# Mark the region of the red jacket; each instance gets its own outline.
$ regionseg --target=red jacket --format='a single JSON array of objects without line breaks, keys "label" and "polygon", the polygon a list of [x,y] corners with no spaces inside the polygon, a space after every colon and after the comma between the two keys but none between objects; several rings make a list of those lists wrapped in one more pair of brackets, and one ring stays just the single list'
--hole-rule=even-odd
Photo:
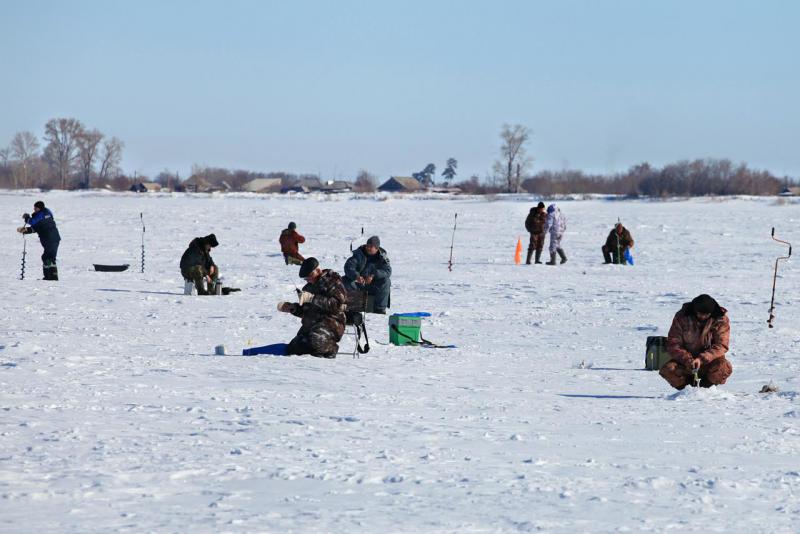
[{"label": "red jacket", "polygon": [[282,231],[280,235],[279,241],[282,253],[294,257],[299,257],[298,243],[305,243],[305,238],[295,230],[291,230],[287,228]]}]

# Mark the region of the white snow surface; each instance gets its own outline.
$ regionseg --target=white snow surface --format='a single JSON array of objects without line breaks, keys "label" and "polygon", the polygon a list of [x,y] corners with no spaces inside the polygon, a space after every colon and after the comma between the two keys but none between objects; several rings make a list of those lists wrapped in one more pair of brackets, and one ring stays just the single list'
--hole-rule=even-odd
[{"label": "white snow surface", "polygon": [[[787,248],[770,240],[770,230],[800,246],[800,202],[770,198],[557,202],[570,222],[563,242],[569,261],[561,267],[513,265],[517,237],[528,247],[523,222],[535,198],[310,197],[0,192],[3,293],[0,368],[0,532],[514,532],[667,532],[797,532],[800,528],[800,277],[793,261],[782,262],[777,283],[775,329],[767,329],[774,259]],[[300,251],[341,272],[350,247],[377,233],[393,265],[392,312],[429,311],[422,336],[435,342],[458,344],[455,350],[389,346],[386,316],[368,316],[371,352],[353,359],[354,336],[344,336],[338,358],[239,356],[243,347],[291,340],[300,320],[276,311],[277,301],[294,299],[298,268],[284,266],[276,238],[292,219],[307,239]],[[645,337],[665,334],[680,305],[701,293],[710,293],[730,312],[732,376],[724,387],[676,392],[655,373],[643,370]],[[226,284],[243,290],[226,297],[185,296],[177,262],[191,238],[215,232],[221,245],[212,251]],[[52,208],[60,230],[59,283],[41,281],[41,248],[35,235],[27,237],[27,277],[18,281],[23,238],[13,230],[38,198]],[[618,216],[636,238],[634,267],[602,265],[600,247]],[[93,272],[92,263],[130,263],[126,273]],[[452,273],[447,268],[455,212],[459,214]],[[146,264],[142,275],[140,214],[144,213]],[[780,393],[757,393],[770,380]],[[228,356],[214,356],[215,345],[225,344]]]}]

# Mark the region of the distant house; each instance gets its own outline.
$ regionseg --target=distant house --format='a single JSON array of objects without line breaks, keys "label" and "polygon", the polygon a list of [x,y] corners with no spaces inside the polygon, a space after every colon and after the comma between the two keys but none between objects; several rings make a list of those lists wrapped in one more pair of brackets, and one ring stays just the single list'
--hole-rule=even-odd
[{"label": "distant house", "polygon": [[378,191],[385,192],[413,192],[421,190],[424,187],[417,180],[411,177],[391,177],[384,183],[378,187]]},{"label": "distant house", "polygon": [[281,190],[281,178],[258,178],[248,182],[243,185],[243,190],[249,192],[257,193],[276,192]]},{"label": "distant house", "polygon": [[306,193],[314,191],[319,191],[323,189],[322,184],[318,178],[304,178],[299,180],[298,180],[292,184],[281,188],[281,193],[294,192],[299,192]]},{"label": "distant house", "polygon": [[150,192],[157,192],[161,191],[162,187],[160,184],[153,182],[140,182],[132,184],[129,190],[133,192],[141,193]]},{"label": "distant house", "polygon": [[322,191],[326,193],[340,193],[352,191],[353,185],[346,181],[340,180],[327,180],[322,186]]},{"label": "distant house", "polygon": [[779,195],[782,196],[800,196],[800,187],[788,187],[788,186],[783,188],[783,189]]},{"label": "distant house", "polygon": [[200,176],[198,175],[194,175],[189,178],[181,183],[181,186],[185,192],[190,192],[194,193],[203,192],[209,192],[212,188],[209,182]]}]

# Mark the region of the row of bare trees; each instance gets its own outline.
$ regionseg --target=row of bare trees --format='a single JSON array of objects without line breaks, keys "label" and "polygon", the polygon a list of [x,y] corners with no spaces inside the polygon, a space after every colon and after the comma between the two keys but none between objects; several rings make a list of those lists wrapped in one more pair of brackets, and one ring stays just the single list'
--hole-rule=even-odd
[{"label": "row of bare trees", "polygon": [[564,194],[604,194],[657,197],[725,195],[777,195],[784,187],[793,183],[788,177],[778,178],[767,171],[750,169],[745,163],[736,164],[726,159],[699,159],[692,161],[681,161],[658,168],[645,163],[631,167],[628,171],[610,176],[585,174],[580,171],[542,171],[522,183],[522,188],[527,192],[545,196]]},{"label": "row of bare trees", "polygon": [[17,132],[8,147],[0,148],[0,186],[18,188],[39,187],[64,189],[78,187],[86,188],[110,182],[121,173],[120,165],[124,143],[116,137],[108,137],[96,129],[89,129],[75,118],[54,118],[46,123],[43,136],[44,148],[37,137],[30,131]]},{"label": "row of bare trees", "polygon": [[495,161],[492,172],[483,183],[475,176],[460,185],[463,190],[479,193],[511,192],[516,193],[524,191],[542,195],[571,194],[610,194],[636,196],[643,195],[653,197],[676,196],[733,195],[774,195],[793,182],[787,177],[778,178],[767,171],[750,169],[745,163],[736,164],[727,159],[702,159],[681,161],[657,168],[645,163],[631,167],[628,171],[611,175],[593,175],[574,170],[556,171],[541,171],[533,175],[528,174],[534,160],[527,155],[527,145],[532,135],[530,129],[522,125],[513,125],[504,124],[500,133],[500,158]]}]

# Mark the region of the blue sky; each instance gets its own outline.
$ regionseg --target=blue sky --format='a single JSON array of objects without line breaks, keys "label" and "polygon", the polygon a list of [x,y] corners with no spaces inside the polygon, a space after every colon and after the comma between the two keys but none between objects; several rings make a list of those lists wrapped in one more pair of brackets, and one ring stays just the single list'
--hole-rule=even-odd
[{"label": "blue sky", "polygon": [[8,144],[16,131],[29,130],[41,137],[47,119],[67,115],[125,141],[123,169],[151,175],[168,168],[186,177],[193,163],[251,170],[319,173],[326,178],[350,178],[362,167],[380,176],[407,175],[433,161],[440,172],[449,156],[459,160],[459,178],[488,174],[497,155],[502,123],[527,125],[534,134],[528,150],[535,159],[534,170],[576,168],[591,172],[618,172],[644,160],[659,165],[682,159],[725,157],[782,175],[800,176],[800,31],[800,2],[784,1],[487,1],[230,1],[0,1],[0,145]]}]

